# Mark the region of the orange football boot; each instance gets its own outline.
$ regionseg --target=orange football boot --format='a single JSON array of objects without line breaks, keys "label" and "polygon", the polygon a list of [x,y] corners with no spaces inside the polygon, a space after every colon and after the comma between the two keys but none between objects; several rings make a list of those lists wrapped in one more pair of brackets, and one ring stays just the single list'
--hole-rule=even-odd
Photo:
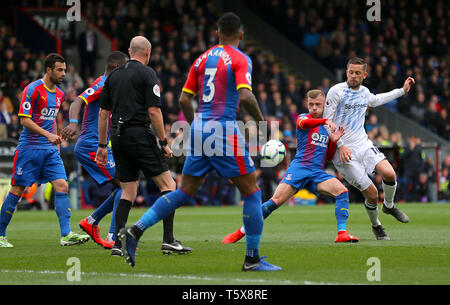
[{"label": "orange football boot", "polygon": [[109,240],[107,237],[104,241],[103,246],[106,249],[112,249],[113,245],[114,247],[115,241],[113,240]]},{"label": "orange football boot", "polygon": [[93,225],[88,223],[87,218],[81,220],[79,224],[80,228],[90,236],[94,241],[95,242],[101,246],[105,245],[104,244],[104,240],[100,237],[100,227],[99,229],[98,225]]},{"label": "orange football boot", "polygon": [[356,237],[349,234],[347,230],[342,230],[344,231],[339,231],[337,236],[335,240],[335,242],[344,242],[355,243],[359,241],[360,240]]},{"label": "orange football boot", "polygon": [[245,236],[245,233],[242,233],[240,228],[238,230],[225,236],[222,242],[224,244],[228,244],[235,243],[241,239]]}]

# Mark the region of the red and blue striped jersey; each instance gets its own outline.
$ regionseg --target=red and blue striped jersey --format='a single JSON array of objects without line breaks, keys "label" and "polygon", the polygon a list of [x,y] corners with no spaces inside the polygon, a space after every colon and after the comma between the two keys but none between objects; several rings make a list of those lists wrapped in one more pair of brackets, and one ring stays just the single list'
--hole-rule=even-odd
[{"label": "red and blue striped jersey", "polygon": [[193,95],[198,95],[198,100],[199,106],[197,111],[200,117],[203,122],[213,120],[223,123],[227,121],[235,121],[239,103],[239,97],[238,90],[241,88],[247,88],[252,90],[251,83],[252,64],[251,59],[236,47],[227,45],[216,45],[208,50],[196,59],[190,70],[187,80],[183,88],[183,91]]},{"label": "red and blue striped jersey", "polygon": [[80,135],[78,142],[82,141],[87,144],[98,145],[98,125],[99,105],[98,101],[104,85],[104,83],[107,78],[106,76],[102,75],[95,80],[92,85],[88,88],[81,94],[79,96],[86,104],[84,111],[83,118]]},{"label": "red and blue striped jersey", "polygon": [[[303,113],[298,116],[296,125],[297,149],[295,159],[299,160],[301,165],[313,168],[323,169],[325,165],[325,160],[328,159],[330,160],[334,154],[336,148],[335,143],[329,141],[329,137],[327,132],[323,125],[326,119],[319,123],[311,124],[307,124],[307,120],[314,120],[317,122],[320,120],[313,119],[311,115]],[[303,125],[316,126],[309,128],[302,128]]]},{"label": "red and blue striped jersey", "polygon": [[[23,90],[21,102],[18,116],[27,117],[31,118],[37,125],[51,133],[55,133],[56,121],[55,119],[60,107],[64,100],[64,93],[55,85],[55,89],[51,90],[45,85],[42,78],[31,83]],[[47,138],[38,134],[32,132],[23,126],[23,130],[19,138],[18,149],[28,148],[39,149],[57,149],[57,147],[49,142]]]}]

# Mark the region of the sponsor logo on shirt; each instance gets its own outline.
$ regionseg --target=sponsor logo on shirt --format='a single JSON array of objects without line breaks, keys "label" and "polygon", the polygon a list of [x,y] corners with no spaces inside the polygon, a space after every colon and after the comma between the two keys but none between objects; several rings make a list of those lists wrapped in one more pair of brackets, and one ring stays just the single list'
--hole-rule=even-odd
[{"label": "sponsor logo on shirt", "polygon": [[316,132],[314,132],[311,137],[312,138],[311,143],[312,144],[318,146],[325,147],[326,149],[328,142],[328,136],[323,134],[320,134]]},{"label": "sponsor logo on shirt", "polygon": [[59,111],[55,108],[42,108],[41,113],[40,119],[47,120],[54,120],[58,112]]},{"label": "sponsor logo on shirt", "polygon": [[360,108],[366,108],[367,106],[367,104],[356,104],[348,105],[350,104],[345,104],[344,106],[345,110],[349,110],[352,109],[352,110]]}]

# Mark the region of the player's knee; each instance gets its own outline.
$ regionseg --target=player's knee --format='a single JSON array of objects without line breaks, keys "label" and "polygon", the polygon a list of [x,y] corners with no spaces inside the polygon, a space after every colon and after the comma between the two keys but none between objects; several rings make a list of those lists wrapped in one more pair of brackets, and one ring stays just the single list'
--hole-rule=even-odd
[{"label": "player's knee", "polygon": [[18,197],[21,197],[25,189],[25,187],[21,186],[11,186],[10,193],[11,193]]},{"label": "player's knee", "polygon": [[395,182],[397,178],[396,175],[395,171],[393,170],[386,172],[383,176],[383,180],[387,182]]},{"label": "player's knee", "polygon": [[343,185],[339,187],[336,192],[336,196],[338,196],[344,193],[348,193],[348,189]]},{"label": "player's knee", "polygon": [[60,181],[55,181],[51,184],[53,184],[54,191],[57,193],[68,193],[68,185],[66,181],[62,180]]}]

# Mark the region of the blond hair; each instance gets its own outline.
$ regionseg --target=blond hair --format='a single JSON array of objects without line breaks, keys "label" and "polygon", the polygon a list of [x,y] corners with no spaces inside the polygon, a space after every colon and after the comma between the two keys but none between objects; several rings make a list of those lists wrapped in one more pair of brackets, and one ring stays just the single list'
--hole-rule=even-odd
[{"label": "blond hair", "polygon": [[321,90],[317,89],[312,89],[307,92],[307,98],[310,99],[315,99],[320,96],[324,96],[325,98],[325,95]]}]

